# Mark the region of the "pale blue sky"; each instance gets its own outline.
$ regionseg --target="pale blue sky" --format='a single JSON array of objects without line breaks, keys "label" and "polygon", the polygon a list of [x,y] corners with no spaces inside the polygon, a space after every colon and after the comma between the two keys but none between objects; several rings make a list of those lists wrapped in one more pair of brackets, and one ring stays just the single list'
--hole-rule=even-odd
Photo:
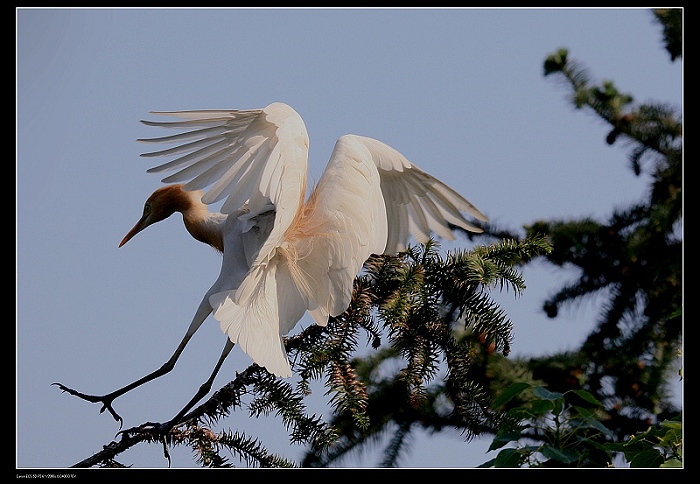
[{"label": "pale blue sky", "polygon": [[[214,251],[188,237],[178,216],[150,228],[119,250],[117,244],[140,216],[145,198],[160,185],[159,176],[145,173],[152,161],[138,156],[146,147],[135,139],[163,134],[139,123],[150,111],[211,108],[256,109],[278,100],[290,104],[305,118],[311,141],[310,177],[318,180],[338,136],[350,132],[386,141],[424,169],[450,184],[497,223],[516,228],[542,218],[585,216],[606,218],[614,207],[641,199],[650,180],[630,174],[624,147],[605,145],[606,125],[569,105],[564,87],[542,75],[544,57],[562,46],[588,67],[594,79],[611,79],[638,101],[657,100],[682,105],[682,64],[670,62],[650,11],[634,9],[378,9],[374,10],[314,9],[57,9],[20,9],[17,18],[17,467],[67,467],[97,452],[118,432],[118,424],[96,406],[64,394],[50,384],[57,381],[89,393],[108,393],[159,367],[175,349],[205,291],[218,275],[220,259]],[[566,278],[552,269],[534,266],[524,271],[528,289],[518,300],[511,294],[496,295],[516,327],[513,355],[538,355],[576,346],[590,330],[596,303],[585,303],[550,321],[540,310],[542,302]],[[147,421],[164,421],[176,413],[207,377],[225,341],[216,321],[209,319],[193,339],[173,372],[116,400],[115,407],[129,427]],[[490,438],[466,444],[460,435],[447,432],[438,437],[420,437],[401,464],[418,467],[473,467],[491,458],[485,454]],[[303,449],[288,446],[282,423],[273,420],[260,425],[239,412],[223,426],[250,429],[274,450],[294,460]],[[165,466],[160,445],[141,445],[117,459],[136,468]],[[235,349],[214,385],[220,386],[248,364],[247,357]],[[173,467],[196,467],[187,448],[173,449]],[[328,402],[318,386],[315,411],[323,412]],[[372,455],[346,464],[375,466]],[[464,239],[444,247],[470,247]]]}]

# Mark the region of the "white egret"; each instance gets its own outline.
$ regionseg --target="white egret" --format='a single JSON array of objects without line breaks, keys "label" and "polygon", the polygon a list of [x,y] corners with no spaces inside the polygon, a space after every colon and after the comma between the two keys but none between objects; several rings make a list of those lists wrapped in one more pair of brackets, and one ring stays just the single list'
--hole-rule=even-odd
[{"label": "white egret", "polygon": [[[452,225],[475,233],[483,230],[466,219],[462,211],[483,222],[488,218],[457,192],[408,161],[400,152],[375,139],[347,134],[338,139],[325,170],[307,200],[308,135],[302,118],[287,104],[273,103],[263,109],[156,112],[181,119],[167,122],[143,121],[146,125],[180,129],[175,135],[139,140],[148,143],[179,143],[172,148],[146,153],[141,156],[177,156],[173,160],[152,168],[149,172],[178,171],[161,181],[172,184],[157,189],[146,201],[142,217],[120,243],[120,247],[146,227],[181,211],[185,226],[194,238],[210,245],[223,254],[221,273],[200,303],[181,343],[164,366],[127,386],[103,396],[86,395],[58,384],[61,389],[91,402],[100,402],[121,423],[121,418],[112,408],[113,399],[171,370],[190,339],[212,312],[228,340],[211,376],[184,410],[169,423],[169,428],[209,391],[219,368],[236,343],[256,363],[281,378],[293,375],[282,339],[308,311],[317,325],[326,325],[329,317],[341,315],[350,304],[354,279],[370,254],[397,253],[405,248],[410,236],[423,243],[433,234],[453,240]],[[223,200],[221,213],[211,213],[206,205]]]}]

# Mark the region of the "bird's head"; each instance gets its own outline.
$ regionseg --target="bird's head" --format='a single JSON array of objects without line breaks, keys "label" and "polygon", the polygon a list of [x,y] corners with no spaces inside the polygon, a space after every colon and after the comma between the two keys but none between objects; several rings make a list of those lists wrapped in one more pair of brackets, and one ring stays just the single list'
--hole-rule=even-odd
[{"label": "bird's head", "polygon": [[177,211],[183,211],[188,200],[180,184],[163,186],[158,189],[147,199],[145,203],[142,217],[123,239],[118,246],[120,247],[127,243],[130,239],[150,225],[165,219]]}]

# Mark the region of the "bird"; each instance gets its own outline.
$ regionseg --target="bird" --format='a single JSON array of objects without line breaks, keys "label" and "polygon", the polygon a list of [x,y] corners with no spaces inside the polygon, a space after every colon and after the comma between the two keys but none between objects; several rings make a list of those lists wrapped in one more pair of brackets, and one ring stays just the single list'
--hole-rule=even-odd
[{"label": "bird", "polygon": [[[137,140],[149,144],[175,144],[171,147],[141,154],[145,157],[174,157],[146,171],[150,173],[176,172],[162,179],[165,185],[155,190],[145,202],[142,217],[119,243],[120,248],[147,227],[181,212],[185,228],[195,239],[211,246],[223,255],[219,276],[203,297],[184,336],[170,359],[160,368],[129,385],[105,395],[87,395],[57,383],[62,390],[94,403],[101,402],[117,421],[123,422],[112,406],[113,399],[172,370],[189,340],[211,314],[217,320],[227,340],[213,373],[183,410],[164,427],[169,428],[209,391],[220,366],[236,344],[257,364],[281,379],[293,376],[283,340],[307,312],[320,327],[346,310],[350,304],[354,279],[372,254],[394,254],[406,250],[410,237],[423,244],[434,235],[453,241],[455,227],[479,234],[484,229],[464,215],[485,223],[489,219],[463,196],[413,163],[393,147],[373,138],[346,133],[337,139],[323,174],[307,196],[309,138],[303,118],[290,106],[276,101],[261,109],[226,110],[152,111],[153,116],[169,116],[169,121],[142,121],[145,125],[177,130],[175,134]],[[219,212],[211,212],[207,206],[223,201]]]}]

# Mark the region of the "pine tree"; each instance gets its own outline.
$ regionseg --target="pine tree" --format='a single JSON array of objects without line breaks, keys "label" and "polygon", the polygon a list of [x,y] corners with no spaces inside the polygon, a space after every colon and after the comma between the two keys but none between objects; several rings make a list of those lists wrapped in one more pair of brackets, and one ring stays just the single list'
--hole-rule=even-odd
[{"label": "pine tree", "polygon": [[[589,391],[604,404],[608,412],[604,423],[620,438],[645,429],[650,423],[674,416],[680,411],[669,402],[667,388],[668,378],[677,378],[677,365],[682,333],[681,315],[682,301],[682,122],[680,116],[672,106],[661,103],[635,104],[632,95],[622,93],[610,80],[593,86],[584,68],[570,59],[566,50],[560,50],[547,58],[544,64],[544,75],[562,77],[571,88],[570,100],[576,108],[589,111],[610,125],[607,144],[622,143],[629,147],[629,167],[636,175],[649,174],[652,184],[644,200],[613,212],[605,222],[591,219],[537,221],[526,228],[528,234],[547,234],[553,245],[553,251],[544,257],[557,267],[578,269],[579,277],[563,287],[544,303],[544,309],[551,318],[557,317],[562,306],[603,291],[609,295],[607,302],[599,309],[596,327],[577,351],[526,361],[535,378],[545,381],[550,390],[557,391],[579,388]],[[681,9],[654,11],[664,29],[665,43],[672,59],[680,58]]]},{"label": "pine tree", "polygon": [[[540,357],[504,360],[495,356],[489,363],[492,394],[499,395],[513,390],[513,383],[545,388],[565,396],[569,405],[586,405],[577,398],[577,392],[585,392],[601,405],[594,405],[600,423],[612,433],[605,437],[617,443],[668,421],[682,419],[681,410],[671,402],[667,384],[679,378],[679,359],[682,341],[682,119],[673,107],[662,103],[635,104],[632,96],[621,92],[609,81],[593,86],[585,69],[563,49],[548,56],[544,63],[544,75],[562,78],[570,89],[570,100],[577,109],[588,111],[611,126],[605,141],[609,144],[624,143],[629,149],[629,168],[638,176],[646,173],[652,181],[644,199],[623,209],[616,209],[607,220],[601,221],[590,218],[537,221],[526,227],[526,235],[546,234],[554,249],[543,257],[556,267],[577,269],[578,277],[564,286],[542,305],[550,318],[559,317],[561,307],[600,293],[608,294],[607,299],[599,308],[595,326],[579,349]],[[682,9],[659,9],[652,12],[663,29],[664,43],[672,61],[681,58]],[[545,433],[523,432],[520,437],[530,441],[548,438]],[[502,410],[516,409],[528,402],[514,397]]]}]

